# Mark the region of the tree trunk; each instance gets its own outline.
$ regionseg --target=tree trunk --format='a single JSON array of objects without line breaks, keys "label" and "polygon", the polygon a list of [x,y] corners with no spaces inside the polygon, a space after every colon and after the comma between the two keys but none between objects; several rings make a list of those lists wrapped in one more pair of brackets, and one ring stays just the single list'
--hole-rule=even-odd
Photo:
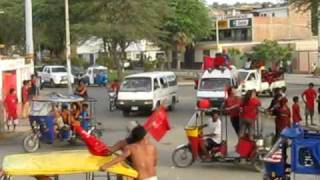
[{"label": "tree trunk", "polygon": [[167,51],[166,49],[167,63],[167,68],[170,69],[171,69],[172,57],[172,51],[173,50],[169,49]]}]

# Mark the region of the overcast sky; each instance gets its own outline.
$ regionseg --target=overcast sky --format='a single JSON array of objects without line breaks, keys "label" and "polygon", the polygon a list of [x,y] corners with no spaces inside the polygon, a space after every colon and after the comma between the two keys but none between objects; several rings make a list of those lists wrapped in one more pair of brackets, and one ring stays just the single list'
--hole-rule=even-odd
[{"label": "overcast sky", "polygon": [[213,3],[214,2],[222,3],[233,4],[237,2],[246,3],[262,2],[270,2],[277,3],[283,1],[281,0],[206,0],[209,5]]}]

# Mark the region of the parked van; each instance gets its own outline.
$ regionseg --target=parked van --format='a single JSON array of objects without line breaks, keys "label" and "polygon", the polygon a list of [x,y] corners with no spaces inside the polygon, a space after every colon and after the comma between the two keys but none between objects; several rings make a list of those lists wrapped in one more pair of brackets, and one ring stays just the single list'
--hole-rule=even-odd
[{"label": "parked van", "polygon": [[219,108],[220,108],[222,104],[227,97],[226,91],[226,87],[228,87],[233,86],[233,87],[237,86],[237,73],[236,69],[233,65],[230,69],[226,68],[222,70],[220,69],[206,70],[200,77],[197,89],[197,99],[209,99],[211,102],[212,107]]},{"label": "parked van", "polygon": [[170,110],[174,110],[175,106],[178,101],[177,91],[178,91],[177,79],[176,75],[172,72],[149,72],[147,73],[141,73],[127,76],[122,83],[118,95],[117,103],[117,108],[123,111],[123,116],[128,116],[130,112],[141,111],[152,111],[162,103]]}]

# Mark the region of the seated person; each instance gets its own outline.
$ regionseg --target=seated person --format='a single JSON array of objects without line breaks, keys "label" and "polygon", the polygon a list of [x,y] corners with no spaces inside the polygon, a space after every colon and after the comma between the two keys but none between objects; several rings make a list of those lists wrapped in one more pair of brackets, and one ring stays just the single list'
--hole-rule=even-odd
[{"label": "seated person", "polygon": [[58,134],[60,129],[62,129],[64,126],[64,122],[62,117],[61,114],[60,110],[58,105],[53,105],[53,110],[52,108],[54,119],[55,117],[55,126],[54,124],[55,133]]},{"label": "seated person", "polygon": [[118,93],[118,92],[120,88],[120,84],[118,80],[116,79],[111,83],[110,87],[113,92]]},{"label": "seated person", "polygon": [[84,130],[88,131],[89,129],[89,125],[91,117],[91,116],[88,110],[88,104],[82,104],[82,110],[79,117],[81,122],[81,126]]},{"label": "seated person", "polygon": [[70,125],[80,125],[80,123],[79,119],[81,110],[79,104],[77,103],[73,103],[71,106],[71,110]]},{"label": "seated person", "polygon": [[70,124],[70,118],[69,120],[70,113],[68,109],[68,106],[66,105],[62,105],[62,109],[61,116],[64,123],[65,124],[71,125]]},{"label": "seated person", "polygon": [[211,160],[211,158],[209,152],[213,147],[217,147],[220,146],[222,140],[221,135],[221,121],[219,115],[219,111],[217,110],[213,110],[212,115],[212,117],[208,119],[208,124],[206,124],[202,127],[208,127],[208,128],[210,132],[209,134],[204,134],[203,136],[207,138],[204,138],[204,142],[202,144],[201,142],[201,147],[202,151],[206,157],[206,160]]}]

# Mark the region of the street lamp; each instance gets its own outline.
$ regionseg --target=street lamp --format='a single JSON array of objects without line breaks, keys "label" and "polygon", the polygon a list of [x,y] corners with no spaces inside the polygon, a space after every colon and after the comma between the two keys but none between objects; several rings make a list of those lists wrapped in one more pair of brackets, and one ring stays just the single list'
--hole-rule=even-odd
[{"label": "street lamp", "polygon": [[69,1],[67,0],[65,0],[65,18],[66,40],[66,59],[67,63],[68,81],[68,91],[71,96],[72,92],[71,77],[72,79],[71,72],[71,62],[70,58],[71,54],[70,39],[70,32],[69,15]]}]

